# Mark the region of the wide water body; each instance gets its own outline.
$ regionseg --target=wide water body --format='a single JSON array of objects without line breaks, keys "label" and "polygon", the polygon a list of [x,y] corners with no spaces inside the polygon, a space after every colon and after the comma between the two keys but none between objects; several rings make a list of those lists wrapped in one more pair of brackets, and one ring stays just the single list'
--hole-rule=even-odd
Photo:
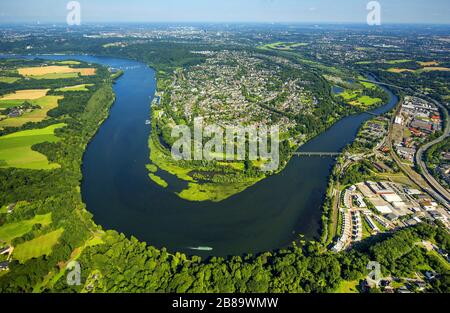
[{"label": "wide water body", "polygon": [[[168,190],[160,188],[150,180],[145,166],[149,163],[148,140],[151,126],[144,124],[150,115],[150,105],[156,87],[155,72],[144,64],[129,60],[102,57],[80,56],[39,56],[48,59],[77,59],[125,70],[124,74],[114,86],[116,100],[107,119],[89,146],[84,156],[83,171],[82,195],[89,211],[93,213],[95,222],[107,229],[114,229],[158,247],[166,247],[170,250],[205,255],[233,255],[268,251],[288,245],[302,233],[306,239],[318,238],[320,233],[321,209],[330,172],[335,162],[333,158],[309,157],[294,157],[284,171],[263,181],[239,194],[219,203],[206,202],[200,203],[185,201]],[[339,151],[354,140],[358,130],[363,122],[372,117],[368,113],[343,118],[331,128],[302,147],[300,151],[321,151],[332,152]],[[398,98],[389,91],[391,98],[389,104],[372,112],[377,114],[387,112],[396,105]],[[201,246],[213,247],[211,252],[192,251],[188,248]]]}]

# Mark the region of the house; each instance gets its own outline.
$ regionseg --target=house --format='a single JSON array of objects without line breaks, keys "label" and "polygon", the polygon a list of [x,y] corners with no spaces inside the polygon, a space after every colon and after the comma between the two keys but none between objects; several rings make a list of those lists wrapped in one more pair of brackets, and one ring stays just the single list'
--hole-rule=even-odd
[{"label": "house", "polygon": [[9,262],[5,261],[4,262],[0,262],[0,271],[4,271],[9,269]]},{"label": "house", "polygon": [[450,161],[450,152],[445,152],[442,154],[442,158],[447,161]]},{"label": "house", "polygon": [[9,205],[7,209],[7,213],[9,214],[13,213],[14,209],[14,208],[16,205],[17,204],[13,204]]},{"label": "house", "polygon": [[0,250],[0,255],[3,254],[4,254],[10,251],[10,247],[6,247],[1,249]]},{"label": "house", "polygon": [[428,270],[425,274],[426,279],[429,280],[433,280],[437,277],[437,273],[435,272],[429,271]]},{"label": "house", "polygon": [[414,119],[412,123],[411,122],[411,127],[414,128],[418,129],[423,131],[430,132],[433,130],[433,123],[418,119]]},{"label": "house", "polygon": [[394,221],[398,220],[398,216],[392,213],[390,213],[385,216],[388,220],[393,222]]},{"label": "house", "polygon": [[17,117],[19,117],[21,115],[21,111],[18,109],[13,109],[8,115],[8,117],[12,118]]}]

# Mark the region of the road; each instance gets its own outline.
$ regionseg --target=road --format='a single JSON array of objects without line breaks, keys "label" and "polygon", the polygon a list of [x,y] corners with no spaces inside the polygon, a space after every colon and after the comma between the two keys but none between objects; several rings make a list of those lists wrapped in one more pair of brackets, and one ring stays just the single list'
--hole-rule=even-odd
[{"label": "road", "polygon": [[[403,163],[397,155],[393,147],[393,141],[392,136],[395,117],[397,116],[401,109],[402,101],[401,101],[391,119],[389,129],[387,140],[388,147],[390,151],[391,156],[403,172],[408,176],[410,180],[417,184],[420,188],[424,190],[443,205],[450,211],[450,205],[448,200],[446,200],[444,196],[440,195],[440,192],[435,190],[432,186],[428,181],[423,179],[421,175],[420,175],[411,168],[403,164]],[[447,128],[446,126],[447,135],[448,137],[448,123],[449,119],[447,117]],[[438,184],[442,189],[443,187]],[[439,139],[443,140],[442,138]]]},{"label": "road", "polygon": [[427,182],[431,185],[444,201],[446,201],[446,205],[447,209],[450,209],[450,194],[445,187],[442,186],[431,174],[428,169],[423,159],[423,155],[428,149],[444,140],[449,137],[450,133],[450,121],[448,112],[446,108],[441,104],[433,99],[427,98],[427,100],[431,101],[441,108],[445,115],[445,119],[446,123],[443,135],[435,140],[423,146],[417,151],[416,158],[416,162],[422,172],[422,175]]}]

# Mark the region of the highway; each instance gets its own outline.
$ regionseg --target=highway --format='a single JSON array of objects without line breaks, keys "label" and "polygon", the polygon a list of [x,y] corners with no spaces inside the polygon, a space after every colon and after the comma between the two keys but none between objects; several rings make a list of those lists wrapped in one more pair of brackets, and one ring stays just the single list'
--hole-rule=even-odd
[{"label": "highway", "polygon": [[[422,177],[426,179],[426,175],[420,175],[411,168],[403,164],[403,163],[397,155],[394,149],[392,136],[395,117],[396,117],[401,109],[402,101],[401,101],[398,106],[396,111],[393,115],[390,124],[388,136],[387,141],[388,147],[390,151],[391,156],[403,172],[415,183],[422,189],[424,190],[444,206],[448,210],[450,210],[450,202],[446,199],[444,195],[441,195],[440,189],[443,188],[440,184],[436,182],[436,183],[440,188],[433,187],[428,180],[423,180]],[[429,147],[426,148],[427,145],[421,148],[423,152],[436,143],[431,142]],[[437,139],[437,142],[439,142],[446,138],[445,131],[443,136]],[[449,120],[447,117],[447,124],[446,131],[448,137],[448,128]],[[429,178],[435,179],[427,171],[423,173],[428,173]],[[416,153],[416,159],[419,158]],[[421,156],[419,160],[422,160]],[[439,104],[440,108],[442,106]]]},{"label": "highway", "polygon": [[431,101],[441,108],[445,115],[445,119],[446,123],[443,135],[435,140],[423,146],[417,151],[416,158],[416,162],[420,169],[424,178],[435,190],[440,196],[442,201],[446,202],[446,208],[450,210],[450,193],[432,176],[423,160],[423,156],[426,151],[433,146],[441,142],[450,136],[450,121],[448,112],[446,108],[441,104],[433,99],[427,98],[427,100]]},{"label": "highway", "polygon": [[[420,176],[412,169],[404,165],[395,152],[392,145],[392,133],[395,117],[397,116],[401,109],[402,102],[399,103],[396,111],[391,120],[387,140],[388,146],[391,152],[391,156],[402,170],[408,177],[439,202],[444,205],[446,209],[450,211],[450,193],[441,185],[435,179],[429,172],[423,160],[423,154],[434,145],[446,139],[450,133],[450,120],[447,108],[437,101],[422,94],[413,92],[411,88],[404,88],[391,84],[378,82],[370,80],[359,80],[381,85],[402,89],[413,94],[417,97],[422,98],[434,103],[436,105],[444,112],[446,124],[444,128],[444,132],[442,136],[435,140],[419,148],[416,154],[416,163],[422,171],[422,175]],[[423,184],[420,179],[423,177]]]}]

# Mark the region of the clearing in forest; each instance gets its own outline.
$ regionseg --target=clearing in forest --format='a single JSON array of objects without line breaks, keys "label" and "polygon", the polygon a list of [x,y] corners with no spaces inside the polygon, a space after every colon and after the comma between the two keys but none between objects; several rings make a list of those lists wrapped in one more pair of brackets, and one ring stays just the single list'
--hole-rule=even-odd
[{"label": "clearing in forest", "polygon": [[5,168],[10,167],[28,169],[40,169],[47,170],[59,168],[59,164],[49,162],[46,156],[38,152],[32,150],[32,146],[39,143],[48,142],[56,142],[61,139],[54,134],[56,129],[64,127],[67,124],[61,123],[45,127],[47,128],[21,131],[0,137],[0,168]]},{"label": "clearing in forest", "polygon": [[17,260],[21,263],[24,263],[29,260],[33,258],[37,258],[44,255],[50,255],[53,247],[58,241],[65,229],[61,228],[31,240],[18,245],[14,248],[13,258]]}]

